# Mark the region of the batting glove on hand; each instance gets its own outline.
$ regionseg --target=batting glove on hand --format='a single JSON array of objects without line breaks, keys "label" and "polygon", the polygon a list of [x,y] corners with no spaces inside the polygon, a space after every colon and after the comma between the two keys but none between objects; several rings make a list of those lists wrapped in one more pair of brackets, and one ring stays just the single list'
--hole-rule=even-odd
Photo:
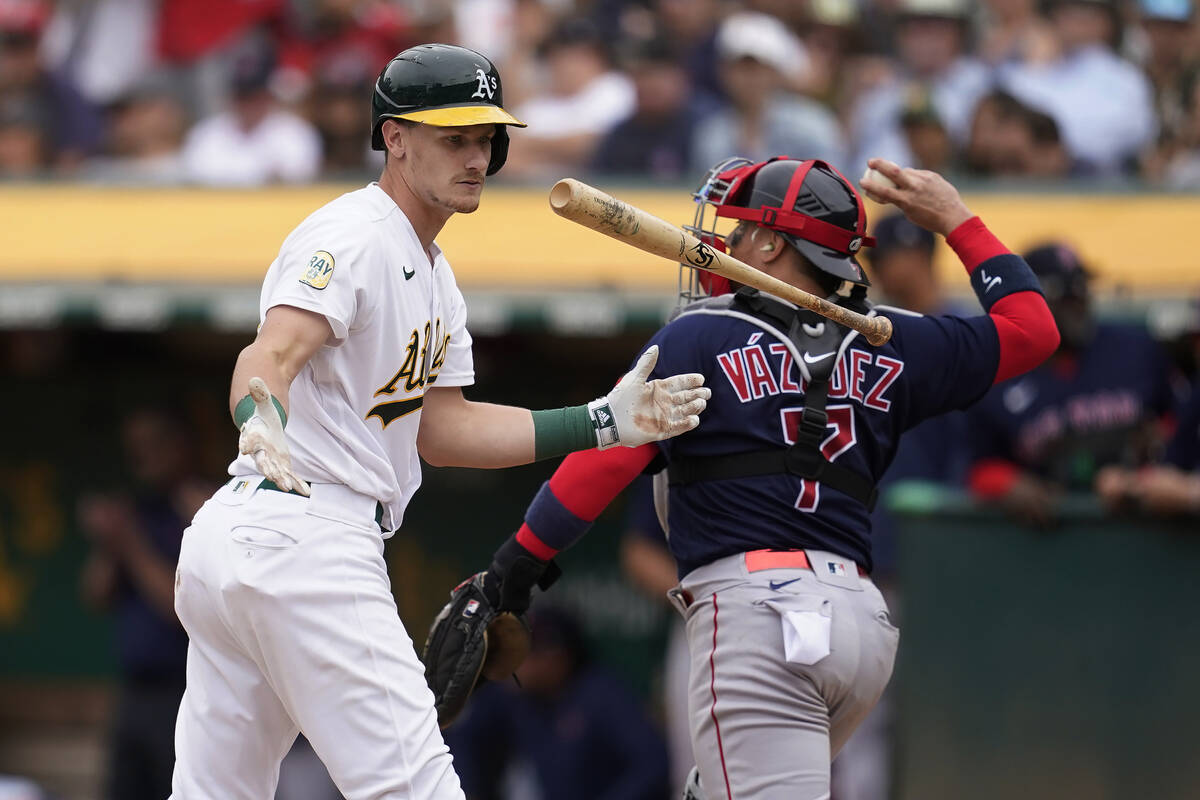
[{"label": "batting glove on hand", "polygon": [[255,404],[255,413],[242,425],[239,440],[239,452],[252,456],[260,473],[284,491],[294,491],[306,496],[310,495],[309,485],[294,474],[284,433],[283,424],[265,381],[257,377],[249,379],[249,394]]},{"label": "batting glove on hand", "polygon": [[649,347],[631,371],[627,373],[607,395],[589,403],[588,409],[596,429],[598,448],[603,449],[617,445],[633,447],[679,435],[697,427],[700,413],[705,409],[712,390],[703,387],[704,375],[694,373],[646,381],[658,361],[658,345]]}]

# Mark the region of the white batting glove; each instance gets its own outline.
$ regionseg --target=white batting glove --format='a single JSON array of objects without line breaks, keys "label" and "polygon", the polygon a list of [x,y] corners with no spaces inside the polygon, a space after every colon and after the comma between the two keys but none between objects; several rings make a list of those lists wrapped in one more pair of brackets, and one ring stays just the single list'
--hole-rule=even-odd
[{"label": "white batting glove", "polygon": [[704,386],[704,375],[693,373],[646,381],[658,360],[658,345],[647,349],[632,370],[625,374],[609,394],[588,404],[588,409],[596,428],[597,446],[602,449],[617,445],[633,447],[679,435],[698,427],[700,414],[705,408],[712,391]]},{"label": "white batting glove", "polygon": [[255,404],[255,413],[242,425],[239,440],[239,453],[252,455],[260,473],[284,491],[295,491],[307,496],[311,495],[308,484],[293,473],[282,422],[265,381],[257,377],[249,379],[249,393]]}]

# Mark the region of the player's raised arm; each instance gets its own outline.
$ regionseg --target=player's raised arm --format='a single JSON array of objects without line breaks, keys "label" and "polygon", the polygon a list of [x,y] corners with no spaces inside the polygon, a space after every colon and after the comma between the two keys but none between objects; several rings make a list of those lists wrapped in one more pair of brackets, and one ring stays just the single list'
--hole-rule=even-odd
[{"label": "player's raised arm", "polygon": [[1037,277],[1021,257],[1013,253],[969,210],[952,184],[935,172],[901,167],[884,159],[872,158],[867,165],[893,185],[865,175],[861,183],[863,190],[873,199],[896,206],[914,223],[944,236],[970,275],[972,288],[996,326],[1000,356],[994,379],[997,383],[1028,371],[1043,362],[1057,349],[1060,339],[1054,319],[1042,293]]},{"label": "player's raised arm", "polygon": [[432,388],[426,392],[417,443],[420,456],[431,465],[488,468],[513,466],[581,450],[617,446],[634,447],[675,436],[695,428],[711,393],[703,386],[704,376],[694,373],[647,380],[657,360],[658,348],[652,346],[608,394],[581,406],[538,411],[465,400],[459,387]]}]

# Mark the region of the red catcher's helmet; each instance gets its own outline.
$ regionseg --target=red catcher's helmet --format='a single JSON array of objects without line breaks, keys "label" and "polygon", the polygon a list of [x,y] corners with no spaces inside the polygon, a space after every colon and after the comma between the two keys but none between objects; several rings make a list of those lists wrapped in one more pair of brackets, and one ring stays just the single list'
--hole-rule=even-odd
[{"label": "red catcher's helmet", "polygon": [[[723,237],[712,228],[719,217],[750,221],[777,232],[817,268],[840,279],[864,286],[870,283],[856,256],[862,246],[874,246],[874,239],[866,235],[866,214],[861,198],[843,174],[822,160],[801,160],[780,156],[756,164],[745,159],[730,159],[713,167],[699,189],[693,195],[698,207],[692,225],[686,227],[694,236],[724,251]],[[685,264],[691,274],[680,276],[680,298],[688,301],[729,291],[728,281],[718,276],[696,270]],[[710,207],[715,215],[711,221],[706,219]]]}]

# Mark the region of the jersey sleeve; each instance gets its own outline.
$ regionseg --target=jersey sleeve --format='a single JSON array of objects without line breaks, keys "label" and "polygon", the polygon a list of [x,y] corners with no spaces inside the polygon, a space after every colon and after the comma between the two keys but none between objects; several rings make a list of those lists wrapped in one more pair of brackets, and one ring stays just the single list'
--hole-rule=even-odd
[{"label": "jersey sleeve", "polygon": [[446,269],[446,279],[443,285],[446,299],[447,325],[447,339],[444,361],[438,374],[437,382],[438,386],[467,386],[474,383],[474,373],[472,349],[472,338],[467,328],[467,309],[464,297],[459,289],[447,264],[443,262],[440,266]]},{"label": "jersey sleeve", "polygon": [[369,231],[337,224],[332,221],[309,218],[286,239],[264,285],[261,301],[262,315],[275,306],[286,305],[323,315],[332,329],[337,345],[344,341],[362,313],[369,293],[364,290],[371,273]]},{"label": "jersey sleeve", "polygon": [[999,364],[1000,348],[995,324],[989,316],[960,317],[952,315],[934,316],[914,316],[899,313],[890,315],[894,328],[893,341],[903,363],[909,402],[906,427],[911,427],[923,420],[951,410],[966,408],[981,398],[992,385]]},{"label": "jersey sleeve", "polygon": [[653,489],[653,477],[649,475],[640,475],[627,489],[627,504],[625,516],[625,535],[641,539],[665,548],[666,539],[655,508]]}]

